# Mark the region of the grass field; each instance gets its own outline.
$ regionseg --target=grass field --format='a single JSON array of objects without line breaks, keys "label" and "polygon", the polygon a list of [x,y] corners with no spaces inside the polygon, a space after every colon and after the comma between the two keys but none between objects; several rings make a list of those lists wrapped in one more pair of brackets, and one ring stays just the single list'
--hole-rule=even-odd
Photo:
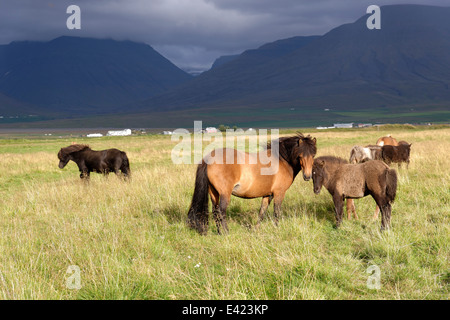
[{"label": "grass field", "polygon": [[386,123],[432,123],[437,124],[448,123],[450,118],[449,105],[432,105],[414,106],[410,105],[378,108],[372,108],[368,106],[362,106],[356,110],[352,109],[329,107],[318,107],[313,104],[309,106],[303,102],[298,105],[291,103],[277,107],[272,105],[263,107],[259,104],[250,106],[243,104],[237,103],[232,107],[202,107],[184,110],[165,111],[145,113],[131,113],[115,114],[88,115],[76,117],[48,119],[35,117],[21,118],[0,118],[0,129],[15,128],[98,128],[105,127],[109,128],[146,127],[159,128],[163,126],[167,129],[192,127],[194,121],[202,119],[204,126],[217,126],[221,124],[246,128],[310,127],[325,126],[331,126],[335,123],[371,123],[375,124]]},{"label": "grass field", "polygon": [[[334,228],[334,209],[331,197],[325,189],[318,196],[313,193],[311,181],[306,182],[299,176],[288,191],[282,209],[282,220],[277,228],[272,222],[273,206],[269,208],[268,217],[259,228],[254,228],[261,199],[246,200],[233,197],[228,210],[229,236],[218,236],[213,221],[208,236],[202,236],[187,228],[185,221],[194,188],[195,165],[174,165],[171,160],[171,150],[176,144],[170,137],[154,135],[125,137],[42,139],[4,139],[0,140],[0,290],[0,299],[448,299],[450,280],[449,256],[450,252],[450,128],[410,128],[393,127],[368,130],[301,131],[313,135],[318,141],[318,156],[330,154],[348,158],[352,145],[374,144],[378,137],[389,133],[398,139],[413,142],[410,167],[398,170],[399,183],[389,231],[380,233],[380,221],[371,221],[376,203],[369,197],[355,201],[359,220],[345,220],[339,230]],[[63,171],[58,168],[57,151],[73,142],[88,143],[96,150],[115,147],[127,152],[131,164],[132,182],[125,182],[112,175],[107,179],[93,173],[90,184],[81,183],[76,165],[72,161]],[[367,285],[370,275],[367,271],[372,264],[379,267],[380,290]],[[81,288],[72,288],[74,275],[79,275]],[[71,273],[71,266],[77,266],[80,272]]]}]

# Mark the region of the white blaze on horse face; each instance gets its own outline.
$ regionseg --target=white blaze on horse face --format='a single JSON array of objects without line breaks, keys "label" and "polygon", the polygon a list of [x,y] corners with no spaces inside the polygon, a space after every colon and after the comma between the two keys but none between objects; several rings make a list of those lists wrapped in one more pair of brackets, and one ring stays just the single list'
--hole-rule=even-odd
[{"label": "white blaze on horse face", "polygon": [[[261,175],[274,175],[278,173],[279,165],[279,129],[271,129],[271,139],[272,141],[270,149],[264,148],[263,147],[264,151],[259,152],[259,159],[261,164],[264,165],[270,164],[270,167],[262,167],[260,171],[261,171]],[[260,146],[267,146],[267,130],[261,129],[259,132],[259,142]]]}]

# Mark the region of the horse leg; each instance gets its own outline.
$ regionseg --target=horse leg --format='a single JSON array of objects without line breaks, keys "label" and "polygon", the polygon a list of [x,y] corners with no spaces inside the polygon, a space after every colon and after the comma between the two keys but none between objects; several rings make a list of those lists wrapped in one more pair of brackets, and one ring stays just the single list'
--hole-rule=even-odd
[{"label": "horse leg", "polygon": [[389,229],[390,225],[391,213],[391,205],[386,199],[381,196],[377,195],[372,195],[372,196],[376,202],[381,212],[381,230]]},{"label": "horse leg", "polygon": [[117,159],[116,159],[113,167],[113,171],[117,177],[122,178],[123,170],[121,173],[121,161],[120,161]]},{"label": "horse leg", "polygon": [[221,225],[223,229],[225,234],[229,233],[228,232],[228,228],[226,220],[226,211],[228,206],[230,202],[231,194],[221,194],[219,198],[220,198],[219,202],[220,218],[220,225]]},{"label": "horse leg", "polygon": [[89,181],[90,176],[89,171],[85,170],[83,170],[82,172],[81,170],[80,177],[80,178],[86,181]]},{"label": "horse leg", "polygon": [[217,228],[218,234],[221,234],[221,230],[222,221],[220,211],[220,204],[219,206],[220,200],[219,193],[211,186],[209,186],[209,192],[212,204],[212,211],[213,215]]},{"label": "horse leg", "polygon": [[338,228],[340,225],[343,219],[343,214],[344,198],[342,195],[338,194],[339,195],[333,195],[333,200],[335,207],[336,224],[336,228]]},{"label": "horse leg", "polygon": [[349,221],[351,218],[351,206],[353,201],[351,200],[353,199],[347,199],[347,208],[346,206],[347,212],[347,217]]},{"label": "horse leg", "polygon": [[358,220],[359,218],[356,212],[356,210],[353,199],[352,200],[352,204],[351,208],[355,219]]},{"label": "horse leg", "polygon": [[268,206],[269,206],[271,201],[273,197],[274,196],[267,196],[262,198],[261,208],[260,209],[259,216],[257,224],[258,225],[261,223],[264,218],[265,213],[267,212]]},{"label": "horse leg", "polygon": [[391,210],[392,210],[391,205],[390,203],[387,203],[382,210],[382,217],[381,230],[385,230],[390,228]]},{"label": "horse leg", "polygon": [[120,169],[118,167],[114,167],[113,171],[116,176],[120,179],[122,178],[122,175]]},{"label": "horse leg", "polygon": [[378,219],[378,215],[380,211],[380,207],[377,205],[376,204],[376,209],[374,213],[373,219],[374,221]]},{"label": "horse leg", "polygon": [[349,221],[351,218],[352,212],[353,214],[355,219],[359,219],[358,218],[355,207],[353,199],[347,199],[347,214]]},{"label": "horse leg", "polygon": [[274,221],[276,226],[278,226],[279,217],[281,216],[281,205],[284,198],[285,193],[280,193],[282,194],[278,194],[274,195]]},{"label": "horse leg", "polygon": [[127,167],[123,165],[122,165],[119,170],[121,171],[121,176],[122,176],[124,180],[131,180],[131,176],[130,174],[131,172],[128,167]]}]

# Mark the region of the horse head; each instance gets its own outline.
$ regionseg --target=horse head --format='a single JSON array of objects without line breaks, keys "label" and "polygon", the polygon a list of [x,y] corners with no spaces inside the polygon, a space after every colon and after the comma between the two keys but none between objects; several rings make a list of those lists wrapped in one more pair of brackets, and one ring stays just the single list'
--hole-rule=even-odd
[{"label": "horse head", "polygon": [[314,158],[316,154],[317,149],[316,148],[316,138],[312,138],[308,135],[307,137],[301,137],[299,140],[299,162],[301,166],[303,173],[303,177],[305,181],[311,180],[314,161]]},{"label": "horse head", "polygon": [[313,187],[314,192],[315,194],[319,194],[326,178],[326,173],[324,169],[325,161],[321,160],[315,160],[314,163],[312,171]]},{"label": "horse head", "polygon": [[58,153],[58,159],[60,160],[59,165],[58,165],[60,169],[63,169],[67,164],[70,160],[73,160],[72,153],[87,149],[89,149],[89,145],[73,144],[73,142],[70,146],[63,148],[62,147]]},{"label": "horse head", "polygon": [[62,169],[66,166],[70,159],[70,154],[65,153],[63,150],[64,149],[61,149],[58,154],[58,158],[60,161],[58,166],[61,170]]}]

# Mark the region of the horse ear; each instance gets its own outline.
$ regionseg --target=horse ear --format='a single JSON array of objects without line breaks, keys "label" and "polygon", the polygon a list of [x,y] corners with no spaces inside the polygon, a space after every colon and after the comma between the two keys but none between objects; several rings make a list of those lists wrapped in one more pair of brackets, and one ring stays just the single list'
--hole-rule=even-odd
[{"label": "horse ear", "polygon": [[315,137],[311,140],[313,140],[314,144],[316,144],[316,138]]}]

